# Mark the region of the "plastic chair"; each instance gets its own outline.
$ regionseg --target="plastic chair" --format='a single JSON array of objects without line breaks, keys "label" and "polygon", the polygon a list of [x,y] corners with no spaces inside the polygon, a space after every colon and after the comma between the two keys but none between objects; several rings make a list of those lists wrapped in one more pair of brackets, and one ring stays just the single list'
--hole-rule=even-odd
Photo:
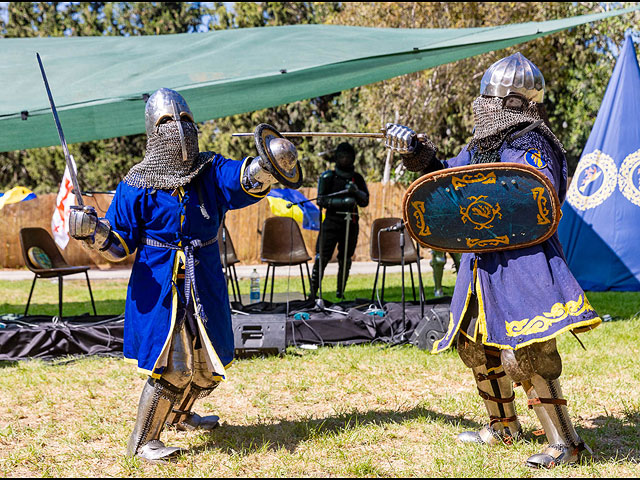
[{"label": "plastic chair", "polygon": [[[383,266],[382,289],[380,301],[384,303],[384,291],[386,276],[386,267],[401,265],[402,263],[400,243],[400,231],[382,232],[378,235],[379,231],[397,224],[402,220],[399,218],[391,217],[377,219],[373,221],[371,229],[370,254],[371,260],[377,262],[377,266],[371,298],[372,303],[374,301],[379,273],[380,266]],[[414,301],[416,301],[416,295],[415,284],[413,275],[412,264],[416,262],[418,269],[418,274],[420,275],[418,254],[415,246],[409,235],[405,231],[404,263],[409,266]],[[424,299],[424,293],[421,278],[419,278],[420,290],[420,294]]]},{"label": "plastic chair", "polygon": [[[88,275],[89,266],[72,266],[67,263],[58,249],[53,238],[49,232],[42,228],[35,227],[31,228],[21,228],[20,235],[23,256],[26,266],[35,274],[34,278],[25,310],[24,316],[27,316],[28,310],[37,278],[58,278],[59,310],[59,318],[62,319],[63,276],[84,272],[85,274],[94,314],[97,315],[95,304]],[[38,247],[44,251],[51,261],[53,268],[41,268],[33,264],[29,258],[28,252],[31,247]]]},{"label": "plastic chair", "polygon": [[268,263],[267,273],[263,292],[262,301],[265,299],[270,269],[272,268],[270,304],[273,300],[273,288],[275,272],[275,268],[280,266],[299,265],[304,298],[307,299],[302,264],[305,263],[309,285],[311,284],[311,277],[309,272],[308,261],[312,259],[308,254],[299,226],[291,217],[271,217],[264,220],[262,231],[261,261]]},{"label": "plastic chair", "polygon": [[240,291],[238,278],[235,264],[240,263],[240,261],[237,257],[235,249],[229,232],[224,225],[221,225],[218,231],[218,244],[220,252],[220,256],[221,262],[226,271],[225,272],[226,277],[231,280],[232,290],[234,301],[242,303],[241,295]]}]

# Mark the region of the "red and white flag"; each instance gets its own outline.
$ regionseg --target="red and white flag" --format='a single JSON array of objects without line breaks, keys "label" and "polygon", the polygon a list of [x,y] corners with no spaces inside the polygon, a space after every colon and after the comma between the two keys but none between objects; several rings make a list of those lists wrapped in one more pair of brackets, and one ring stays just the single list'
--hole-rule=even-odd
[{"label": "red and white flag", "polygon": [[[73,184],[67,165],[64,174],[56,200],[56,204],[51,223],[51,228],[55,242],[61,249],[65,248],[69,241],[69,237],[68,233],[69,229],[68,222],[70,211],[70,206],[75,205],[76,199],[73,190]],[[77,175],[77,168],[73,156],[70,156],[73,167]]]}]

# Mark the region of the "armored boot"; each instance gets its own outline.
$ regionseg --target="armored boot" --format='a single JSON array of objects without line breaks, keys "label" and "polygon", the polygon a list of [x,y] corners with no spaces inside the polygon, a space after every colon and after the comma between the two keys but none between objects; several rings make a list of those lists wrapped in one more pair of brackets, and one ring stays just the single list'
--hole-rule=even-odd
[{"label": "armored boot", "polygon": [[153,463],[160,463],[182,452],[182,449],[174,447],[166,447],[159,439],[164,424],[175,403],[182,395],[182,391],[159,379],[149,378],[144,387],[140,399],[135,427],[128,442],[127,451],[127,456],[137,456]]},{"label": "armored boot", "polygon": [[220,383],[213,379],[211,374],[209,373],[203,349],[199,348],[194,350],[193,367],[193,377],[192,381],[185,391],[176,408],[173,409],[168,419],[167,424],[181,431],[188,431],[199,430],[210,431],[219,426],[219,417],[215,415],[205,416],[201,416],[191,410],[196,400],[208,396]]},{"label": "armored boot", "polygon": [[544,429],[549,445],[540,453],[528,458],[526,465],[535,468],[551,468],[559,464],[575,463],[579,459],[581,452],[585,451],[591,455],[591,451],[578,435],[573,426],[568,413],[567,402],[563,397],[560,384],[558,379],[547,380],[537,374],[528,382],[523,382],[528,398],[528,407],[534,410]]},{"label": "armored boot", "polygon": [[188,431],[199,430],[210,431],[219,426],[219,417],[215,415],[205,416],[201,416],[191,410],[196,400],[207,396],[215,389],[217,385],[212,388],[203,388],[192,383],[185,392],[180,402],[173,409],[168,419],[167,424],[181,431]]},{"label": "armored boot", "polygon": [[510,444],[521,435],[521,427],[517,417],[514,401],[513,383],[507,375],[501,365],[490,367],[483,365],[472,369],[477,385],[479,394],[484,401],[489,417],[489,423],[479,431],[466,431],[459,434],[456,439],[464,443],[478,443],[492,445],[501,443]]}]

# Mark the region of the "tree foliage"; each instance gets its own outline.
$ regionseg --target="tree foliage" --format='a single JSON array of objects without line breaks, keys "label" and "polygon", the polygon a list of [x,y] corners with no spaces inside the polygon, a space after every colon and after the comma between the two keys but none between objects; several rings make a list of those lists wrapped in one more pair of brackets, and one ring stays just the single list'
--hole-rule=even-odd
[{"label": "tree foliage", "polygon": [[[527,43],[347,91],[200,124],[200,145],[203,150],[213,150],[232,158],[254,155],[254,148],[249,141],[230,137],[232,132],[253,130],[258,123],[267,122],[283,130],[377,131],[387,122],[400,122],[429,135],[438,146],[441,159],[455,155],[470,138],[473,126],[471,103],[478,93],[481,75],[492,62],[516,51],[521,52],[539,66],[546,79],[545,99],[553,129],[566,146],[571,171],[575,168],[594,121],[615,62],[616,46],[621,44],[626,29],[639,23],[640,14],[634,12],[550,35]],[[596,2],[568,3],[516,2],[483,3],[469,2],[237,2],[230,8],[223,2],[208,4],[197,2],[14,2],[7,5],[8,21],[0,19],[0,35],[7,37],[82,35],[149,35],[294,24],[323,23],[376,27],[415,28],[449,28],[476,27],[546,20],[602,11],[611,5]],[[81,183],[86,190],[112,189],[133,164],[144,155],[145,137],[138,135],[71,145],[70,149],[82,170]],[[64,168],[64,160],[60,146],[0,154],[0,190],[20,184],[39,192],[56,191]],[[314,185],[318,175],[330,165],[331,153],[339,141],[325,138],[307,138],[297,141],[308,185]],[[358,152],[358,166],[369,181],[381,180],[387,154],[380,142],[372,140],[352,140]],[[414,178],[406,172],[400,181],[407,182]]]}]

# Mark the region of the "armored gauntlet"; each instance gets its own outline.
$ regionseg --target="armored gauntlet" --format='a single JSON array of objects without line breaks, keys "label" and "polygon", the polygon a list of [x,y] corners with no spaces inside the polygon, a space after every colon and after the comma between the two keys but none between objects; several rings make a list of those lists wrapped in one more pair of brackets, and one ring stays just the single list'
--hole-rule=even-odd
[{"label": "armored gauntlet", "polygon": [[86,248],[99,251],[102,256],[111,261],[119,261],[124,259],[128,254],[126,248],[112,231],[109,222],[105,219],[99,219],[94,208],[90,206],[72,206],[69,218],[69,233],[73,238],[83,241],[83,244]]},{"label": "armored gauntlet", "polygon": [[404,167],[408,170],[414,172],[422,171],[423,173],[427,173],[444,168],[442,163],[436,159],[436,154],[437,150],[434,144],[424,134],[418,135],[410,128],[402,125],[388,123],[386,129],[385,146],[390,149],[401,154]]}]

